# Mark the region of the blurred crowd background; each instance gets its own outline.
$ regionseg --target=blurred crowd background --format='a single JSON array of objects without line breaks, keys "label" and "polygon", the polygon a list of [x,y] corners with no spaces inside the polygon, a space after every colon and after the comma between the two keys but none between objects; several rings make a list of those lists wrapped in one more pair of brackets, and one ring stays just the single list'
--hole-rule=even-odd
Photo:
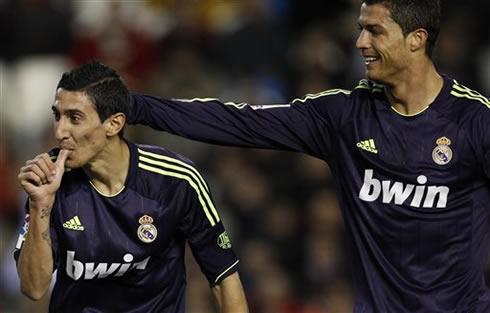
[{"label": "blurred crowd background", "polygon": [[[51,110],[56,84],[62,73],[88,60],[97,59],[117,69],[132,90],[173,98],[217,97],[228,101],[256,103],[277,103],[332,88],[352,89],[364,75],[363,61],[355,47],[360,0],[315,1],[303,0],[130,0],[124,1],[84,0],[0,0],[0,313],[47,313],[48,296],[37,304],[20,295],[15,266],[11,254],[17,238],[26,198],[16,179],[19,167],[27,160],[56,146],[53,139]],[[351,311],[352,294],[349,253],[344,241],[344,229],[327,164],[321,161],[298,153],[220,147],[193,142],[139,126],[130,126],[126,136],[135,142],[161,145],[193,159],[209,181],[216,204],[241,261],[241,276],[252,313],[341,313]],[[485,1],[442,0],[443,20],[435,61],[440,71],[485,94],[490,95],[490,58],[489,23]],[[188,312],[203,313],[216,311],[209,287],[190,256],[188,262]]]}]

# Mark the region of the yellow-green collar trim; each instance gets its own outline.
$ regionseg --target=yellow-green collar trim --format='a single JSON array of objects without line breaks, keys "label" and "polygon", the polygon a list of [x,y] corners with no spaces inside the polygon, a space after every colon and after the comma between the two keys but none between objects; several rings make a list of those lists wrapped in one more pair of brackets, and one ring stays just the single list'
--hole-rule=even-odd
[{"label": "yellow-green collar trim", "polygon": [[391,109],[397,113],[398,114],[402,116],[408,117],[412,117],[422,113],[430,107],[428,106],[427,106],[420,111],[412,114],[405,114],[398,111],[397,109],[392,106],[391,105]]},{"label": "yellow-green collar trim", "polygon": [[110,195],[102,193],[100,190],[98,190],[96,186],[89,180],[90,185],[94,188],[97,192],[98,193],[103,196],[106,197],[111,198],[109,197],[114,197],[121,193],[125,188],[125,186],[122,187],[119,191],[114,194]]}]

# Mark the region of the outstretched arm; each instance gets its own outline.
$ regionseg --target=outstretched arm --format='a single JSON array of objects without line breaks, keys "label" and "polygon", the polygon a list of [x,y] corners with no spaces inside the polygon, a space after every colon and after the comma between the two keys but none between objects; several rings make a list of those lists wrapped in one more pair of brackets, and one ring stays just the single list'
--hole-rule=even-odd
[{"label": "outstretched arm", "polygon": [[195,99],[189,100],[169,99],[133,93],[133,109],[128,119],[129,123],[147,125],[157,130],[166,131],[179,136],[209,143],[245,147],[277,149],[302,152],[319,157],[324,156],[333,139],[337,136],[337,128],[346,105],[348,91],[334,90],[315,95],[310,95],[302,99],[298,99],[286,104],[264,105],[252,105],[244,103],[237,104],[229,102],[225,103],[217,99]]},{"label": "outstretched arm", "polygon": [[37,300],[41,299],[48,289],[50,284],[53,270],[53,262],[50,232],[50,217],[55,198],[55,193],[59,189],[64,169],[64,163],[70,151],[65,150],[61,150],[56,163],[53,163],[47,153],[38,156],[33,160],[27,161],[25,166],[21,168],[18,178],[20,183],[29,196],[29,208],[30,220],[27,238],[23,244],[18,263],[18,270],[22,293],[33,300]]},{"label": "outstretched arm", "polygon": [[245,296],[239,276],[238,272],[235,272],[221,281],[220,283],[212,287],[212,291],[218,306],[220,313],[248,313],[248,308]]}]

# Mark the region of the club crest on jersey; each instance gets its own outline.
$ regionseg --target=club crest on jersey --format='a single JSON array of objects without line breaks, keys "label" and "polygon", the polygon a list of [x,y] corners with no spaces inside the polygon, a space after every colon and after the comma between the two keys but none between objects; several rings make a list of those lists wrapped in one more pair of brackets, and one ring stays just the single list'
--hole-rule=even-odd
[{"label": "club crest on jersey", "polygon": [[449,163],[452,159],[453,154],[452,150],[449,146],[451,145],[451,140],[446,137],[442,137],[436,140],[436,142],[437,146],[433,149],[432,153],[432,157],[435,163],[439,165],[445,165]]},{"label": "club crest on jersey", "polygon": [[141,241],[145,243],[149,243],[153,242],[156,238],[158,232],[156,227],[152,224],[153,222],[153,218],[147,215],[142,215],[144,216],[140,217],[139,222],[141,224],[138,228],[137,233],[138,237]]},{"label": "club crest on jersey", "polygon": [[226,231],[225,231],[219,235],[217,241],[219,247],[223,249],[230,249],[232,245],[228,235]]}]

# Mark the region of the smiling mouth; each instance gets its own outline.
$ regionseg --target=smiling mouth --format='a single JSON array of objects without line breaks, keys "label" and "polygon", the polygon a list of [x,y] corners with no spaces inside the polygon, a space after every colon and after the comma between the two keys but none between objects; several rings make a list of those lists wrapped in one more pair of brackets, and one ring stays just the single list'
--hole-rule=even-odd
[{"label": "smiling mouth", "polygon": [[365,57],[365,65],[368,65],[374,62],[379,60],[379,58],[377,57]]}]

